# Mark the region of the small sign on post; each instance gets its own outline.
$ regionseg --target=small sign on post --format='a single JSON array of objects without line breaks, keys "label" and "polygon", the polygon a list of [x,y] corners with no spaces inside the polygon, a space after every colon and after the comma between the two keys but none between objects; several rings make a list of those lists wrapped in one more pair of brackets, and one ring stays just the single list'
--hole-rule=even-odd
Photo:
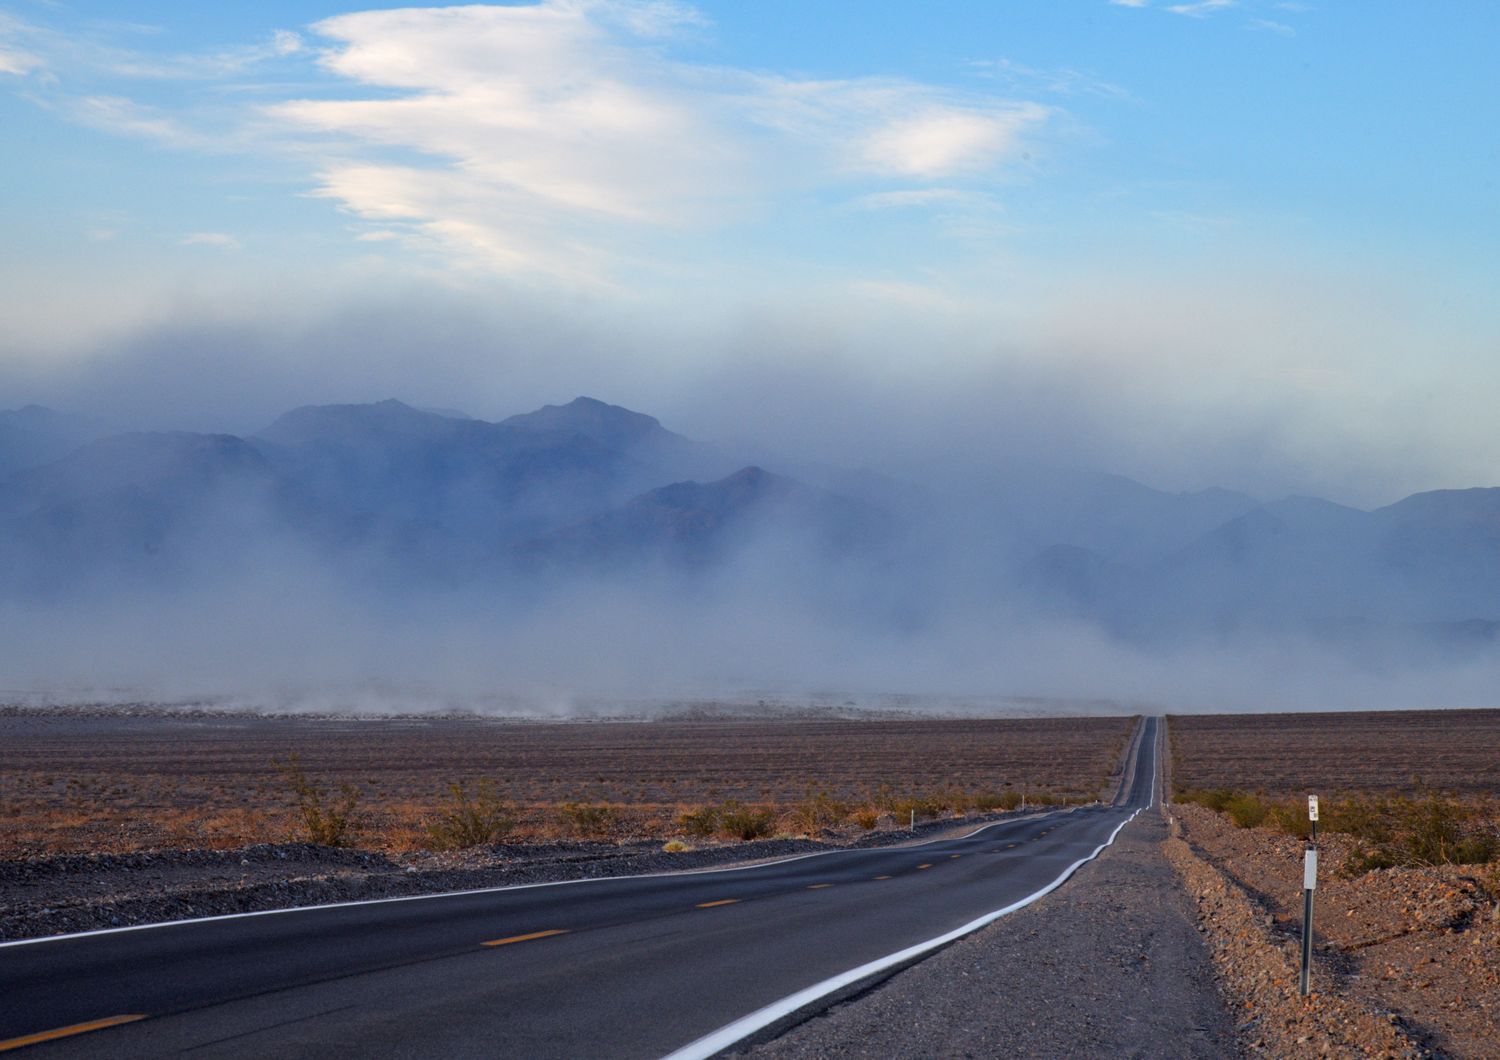
[{"label": "small sign on post", "polygon": [[1307,997],[1310,993],[1310,972],[1312,945],[1314,898],[1317,882],[1317,870],[1318,852],[1316,844],[1318,813],[1318,796],[1308,796],[1308,809],[1311,831],[1309,842],[1305,850],[1304,867],[1304,917],[1299,988],[1301,996]]}]

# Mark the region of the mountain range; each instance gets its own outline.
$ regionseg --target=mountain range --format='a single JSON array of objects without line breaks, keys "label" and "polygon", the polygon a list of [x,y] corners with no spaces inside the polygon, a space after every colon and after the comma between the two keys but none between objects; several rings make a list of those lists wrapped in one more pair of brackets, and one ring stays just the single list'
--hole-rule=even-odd
[{"label": "mountain range", "polygon": [[24,601],[79,597],[120,586],[183,588],[291,555],[338,580],[395,593],[452,590],[522,595],[616,579],[666,579],[685,589],[738,570],[769,591],[816,595],[831,570],[844,588],[863,581],[892,620],[909,621],[935,599],[961,598],[1029,615],[1093,623],[1122,638],[1149,641],[1257,630],[1295,632],[1361,642],[1490,646],[1500,622],[1500,488],[1424,492],[1370,512],[1304,496],[1264,502],[1229,490],[1167,493],[1118,476],[1006,466],[1004,458],[955,460],[955,475],[916,483],[868,470],[763,468],[665,429],[654,417],[582,397],[496,422],[388,402],[296,408],[249,437],[188,432],[116,433],[94,421],[32,406],[0,414],[0,596]]}]

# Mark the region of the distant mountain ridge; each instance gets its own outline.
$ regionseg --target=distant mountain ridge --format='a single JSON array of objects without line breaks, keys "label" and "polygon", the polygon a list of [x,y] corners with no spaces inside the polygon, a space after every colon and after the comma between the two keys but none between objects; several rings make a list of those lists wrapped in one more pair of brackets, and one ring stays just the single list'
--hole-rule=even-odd
[{"label": "distant mountain ridge", "polygon": [[880,515],[861,504],[750,465],[714,483],[676,482],[650,491],[621,506],[522,545],[521,553],[556,563],[600,565],[656,562],[695,568],[724,558],[770,524],[795,525],[815,546],[830,549],[849,547],[880,521]]},{"label": "distant mountain ridge", "polygon": [[520,594],[564,578],[581,583],[666,572],[691,580],[755,554],[764,591],[817,592],[815,571],[836,567],[869,580],[894,613],[921,614],[925,601],[954,595],[1093,623],[1126,638],[1185,637],[1235,629],[1365,631],[1415,630],[1489,644],[1500,619],[1500,488],[1431,491],[1368,512],[1302,496],[1264,503],[1226,489],[1170,494],[1118,476],[1015,468],[906,483],[874,471],[820,470],[818,486],[673,433],[652,416],[581,397],[492,422],[392,401],[294,408],[249,437],[178,432],[111,434],[92,421],[32,406],[0,414],[0,596],[28,598],[122,582],[183,584],[276,548],[322,566],[333,578],[415,592],[431,586]]},{"label": "distant mountain ridge", "polygon": [[35,405],[30,405],[12,410],[0,411],[0,479],[17,471],[47,463],[62,457],[84,443],[111,433],[105,424],[85,417],[76,416]]}]

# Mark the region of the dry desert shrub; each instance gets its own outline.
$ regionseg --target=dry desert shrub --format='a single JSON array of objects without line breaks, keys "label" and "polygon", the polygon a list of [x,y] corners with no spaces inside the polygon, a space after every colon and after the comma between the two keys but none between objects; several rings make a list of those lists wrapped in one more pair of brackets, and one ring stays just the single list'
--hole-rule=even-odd
[{"label": "dry desert shrub", "polygon": [[618,812],[611,806],[578,802],[565,802],[558,807],[557,814],[560,823],[567,833],[578,838],[586,838],[607,836],[612,830],[618,818]]},{"label": "dry desert shrub", "polygon": [[[1351,835],[1357,842],[1343,869],[1352,876],[1374,869],[1402,866],[1481,865],[1500,859],[1500,834],[1492,808],[1482,801],[1463,801],[1431,792],[1424,796],[1354,796],[1325,800],[1320,812],[1320,830]],[[1178,801],[1195,803],[1226,815],[1240,828],[1263,825],[1305,839],[1311,832],[1305,801],[1271,799],[1223,788],[1181,791],[1175,796]]]},{"label": "dry desert shrub", "polygon": [[472,795],[463,781],[454,781],[447,786],[448,802],[428,821],[425,830],[427,840],[433,850],[458,850],[496,843],[510,834],[518,821],[515,805],[501,799],[492,780],[486,778],[479,781]]},{"label": "dry desert shrub", "polygon": [[722,838],[746,841],[767,837],[773,834],[776,817],[774,811],[766,807],[752,806],[731,799],[714,806],[702,806],[680,812],[677,822],[688,835],[703,837],[717,836]]},{"label": "dry desert shrub", "polygon": [[774,832],[775,814],[768,808],[743,805],[732,800],[721,807],[719,833],[725,837],[748,841],[771,836]]},{"label": "dry desert shrub", "polygon": [[347,846],[362,829],[363,821],[358,814],[359,793],[350,783],[342,782],[339,786],[337,799],[310,779],[303,768],[299,756],[293,753],[285,764],[273,762],[293,794],[297,814],[308,841],[320,845],[335,847]]},{"label": "dry desert shrub", "polygon": [[785,816],[787,831],[809,835],[836,824],[848,816],[850,810],[846,804],[837,800],[825,789],[815,789],[810,787],[805,797],[792,805]]}]

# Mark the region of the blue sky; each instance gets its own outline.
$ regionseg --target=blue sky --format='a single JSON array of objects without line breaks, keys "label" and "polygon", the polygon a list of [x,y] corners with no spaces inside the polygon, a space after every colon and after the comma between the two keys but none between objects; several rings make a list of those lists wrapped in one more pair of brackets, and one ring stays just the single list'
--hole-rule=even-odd
[{"label": "blue sky", "polygon": [[[478,314],[497,301],[576,323],[581,307],[596,331],[555,374],[493,363],[508,382],[477,394],[495,406],[607,383],[649,407],[792,364],[816,387],[927,388],[932,406],[976,386],[1067,393],[1081,460],[1114,453],[1122,470],[1182,487],[1229,479],[1265,491],[1314,487],[1367,501],[1406,487],[1472,483],[1500,458],[1483,410],[1496,399],[1499,89],[1490,50],[1500,35],[1500,7],[1487,3],[1122,2],[571,2],[462,8],[328,3],[100,3],[0,1],[0,224],[9,388],[26,397],[91,401],[86,382],[99,365],[138,355],[146,334],[213,324],[224,369],[255,375],[296,360],[289,324],[346,313],[354,291],[441,289]],[[487,364],[469,358],[442,376],[471,398]],[[225,347],[222,330],[276,334]],[[293,374],[267,404],[310,382]]]}]

